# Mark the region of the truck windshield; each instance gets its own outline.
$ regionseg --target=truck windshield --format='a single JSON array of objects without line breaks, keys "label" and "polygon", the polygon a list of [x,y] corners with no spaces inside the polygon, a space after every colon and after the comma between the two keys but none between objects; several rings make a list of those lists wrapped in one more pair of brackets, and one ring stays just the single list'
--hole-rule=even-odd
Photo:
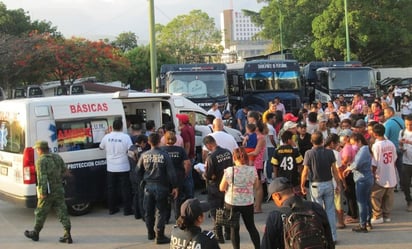
[{"label": "truck windshield", "polygon": [[364,70],[334,70],[330,72],[330,83],[329,88],[333,90],[355,89],[368,88],[374,88],[374,75],[372,70],[366,69]]},{"label": "truck windshield", "polygon": [[297,90],[300,88],[299,79],[299,73],[295,71],[282,71],[280,72],[265,72],[249,73],[245,73],[246,90],[255,91],[274,90],[278,90],[282,91],[287,90]]},{"label": "truck windshield", "polygon": [[226,88],[226,78],[224,72],[171,72],[168,74],[167,87],[168,93],[178,93],[183,95],[188,98],[194,99],[199,98],[205,98],[225,96],[226,94],[225,90]]}]

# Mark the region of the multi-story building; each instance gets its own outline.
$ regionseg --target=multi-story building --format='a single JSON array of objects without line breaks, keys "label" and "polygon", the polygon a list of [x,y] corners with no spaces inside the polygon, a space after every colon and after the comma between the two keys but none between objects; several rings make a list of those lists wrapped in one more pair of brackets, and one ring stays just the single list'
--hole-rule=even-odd
[{"label": "multi-story building", "polygon": [[224,52],[222,56],[222,62],[229,63],[242,61],[243,58],[257,55],[267,53],[267,49],[271,42],[269,41],[260,39],[257,35],[261,30],[261,27],[256,26],[251,20],[250,16],[246,16],[241,12],[235,11],[232,9],[226,9],[221,14],[221,23],[222,41],[221,43],[224,48]]}]

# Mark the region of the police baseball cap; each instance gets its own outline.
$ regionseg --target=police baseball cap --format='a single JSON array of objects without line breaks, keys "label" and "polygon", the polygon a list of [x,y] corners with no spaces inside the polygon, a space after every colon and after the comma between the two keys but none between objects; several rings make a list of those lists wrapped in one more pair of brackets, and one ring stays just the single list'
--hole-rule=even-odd
[{"label": "police baseball cap", "polygon": [[195,219],[205,212],[209,210],[210,208],[209,204],[206,202],[202,202],[195,198],[191,199],[189,199],[184,202],[181,206],[181,210],[180,214],[182,217],[186,217],[190,219]]},{"label": "police baseball cap", "polygon": [[292,188],[292,186],[288,178],[284,177],[277,177],[271,182],[268,188],[268,194],[273,195],[271,194],[276,193],[284,191],[284,190]]}]

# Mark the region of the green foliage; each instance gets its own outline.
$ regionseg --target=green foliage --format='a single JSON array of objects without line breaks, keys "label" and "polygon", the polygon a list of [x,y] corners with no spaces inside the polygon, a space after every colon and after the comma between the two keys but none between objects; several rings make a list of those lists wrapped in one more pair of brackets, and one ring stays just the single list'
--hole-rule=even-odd
[{"label": "green foliage", "polygon": [[[257,2],[268,2],[267,6],[263,7],[258,14],[249,11],[243,12],[251,17],[254,22],[263,26],[263,30],[260,35],[264,38],[272,40],[275,48],[279,49],[280,35],[280,23],[282,23],[282,35],[284,48],[292,48],[295,56],[300,61],[327,59],[344,60],[346,56],[346,39],[344,5],[344,0],[261,0]],[[375,64],[398,66],[412,65],[412,18],[409,12],[412,8],[412,0],[346,0],[348,7],[348,18],[350,41],[351,59],[356,59],[368,64],[377,65]]]},{"label": "green foliage", "polygon": [[119,49],[123,52],[125,52],[131,50],[136,47],[137,47],[137,42],[138,38],[136,34],[132,32],[128,31],[130,32],[125,32],[121,33],[117,36],[115,41],[111,44],[115,47]]},{"label": "green foliage", "polygon": [[[131,72],[128,77],[127,81],[130,85],[132,89],[140,91],[146,89],[151,88],[150,58],[150,49],[149,44],[145,46],[139,46],[125,53],[125,57],[131,62]],[[169,54],[169,52],[162,48],[157,48],[157,65],[170,64],[177,63],[177,59]]]},{"label": "green foliage", "polygon": [[[411,51],[412,45],[412,27],[410,13],[412,6],[412,1],[406,0],[393,1],[389,0],[356,0],[348,0],[348,20],[350,40],[351,59],[356,59],[368,64],[384,64],[405,66],[412,63]],[[346,49],[344,11],[343,1],[337,0],[333,0],[328,8],[318,17],[313,21],[313,29],[315,40],[313,46],[317,58],[329,57],[338,59],[342,59],[346,57]]]},{"label": "green foliage", "polygon": [[272,40],[277,51],[280,49],[280,28],[282,28],[282,32],[283,48],[294,48],[294,54],[300,56],[297,58],[304,60],[313,60],[313,54],[310,46],[313,41],[312,28],[312,20],[323,11],[331,0],[319,0],[315,1],[311,0],[279,0],[277,1],[267,1],[269,4],[261,9],[259,17],[251,17],[254,22],[263,26],[261,36],[266,39]]},{"label": "green foliage", "polygon": [[26,15],[26,14],[23,9],[11,10],[7,10],[6,6],[4,3],[0,2],[0,33],[3,33],[17,36],[31,31],[31,26],[30,17]]},{"label": "green foliage", "polygon": [[[202,54],[211,53],[216,53],[222,51],[222,48],[218,45],[221,39],[220,31],[216,28],[214,19],[209,17],[208,15],[200,10],[193,10],[187,15],[179,15],[166,25],[156,25],[156,29],[157,35],[156,39],[158,46],[166,49],[169,53],[178,57],[179,62],[192,62],[189,60],[200,60]],[[195,63],[199,61],[191,61]]]}]

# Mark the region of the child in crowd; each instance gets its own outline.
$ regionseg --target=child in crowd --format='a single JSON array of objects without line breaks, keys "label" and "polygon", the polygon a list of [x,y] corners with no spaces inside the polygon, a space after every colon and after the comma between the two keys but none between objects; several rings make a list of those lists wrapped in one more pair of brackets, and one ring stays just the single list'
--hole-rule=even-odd
[{"label": "child in crowd", "polygon": [[[251,123],[246,125],[246,133],[245,133],[242,145],[244,146],[247,153],[252,152],[254,151],[257,144],[257,138],[256,129],[256,125]],[[249,165],[254,165],[254,161],[256,156],[249,156]]]}]

